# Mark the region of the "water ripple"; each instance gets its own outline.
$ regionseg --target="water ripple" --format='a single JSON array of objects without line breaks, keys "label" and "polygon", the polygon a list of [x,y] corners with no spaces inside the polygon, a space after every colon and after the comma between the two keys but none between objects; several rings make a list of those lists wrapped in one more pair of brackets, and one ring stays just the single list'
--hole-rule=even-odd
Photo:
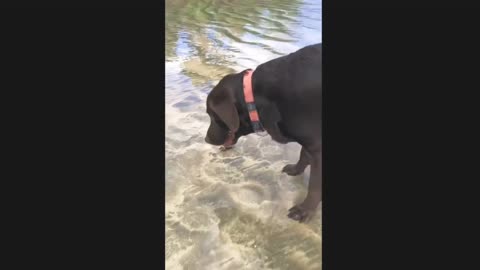
[{"label": "water ripple", "polygon": [[166,269],[182,269],[321,269],[321,210],[309,224],[294,223],[285,216],[289,208],[305,196],[309,170],[304,175],[291,177],[279,172],[286,163],[296,162],[300,149],[297,144],[280,145],[272,142],[270,138],[251,135],[241,138],[235,148],[226,152],[220,152],[218,148],[205,143],[204,138],[210,120],[205,111],[205,98],[213,86],[225,75],[258,65],[273,58],[290,53],[301,47],[321,41],[321,1],[309,0],[166,0],[165,52],[166,56],[165,130],[166,168]]}]

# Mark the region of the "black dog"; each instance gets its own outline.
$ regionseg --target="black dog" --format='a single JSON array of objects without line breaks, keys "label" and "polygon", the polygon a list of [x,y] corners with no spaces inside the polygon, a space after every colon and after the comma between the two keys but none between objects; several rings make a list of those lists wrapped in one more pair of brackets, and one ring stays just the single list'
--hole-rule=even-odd
[{"label": "black dog", "polygon": [[[225,76],[213,89],[207,97],[207,111],[211,120],[205,141],[214,145],[222,145],[226,148],[232,147],[240,137],[257,131],[264,130],[276,141],[281,143],[296,142],[302,146],[299,161],[295,164],[286,165],[282,171],[292,176],[303,173],[307,166],[311,164],[311,174],[306,198],[302,203],[291,208],[288,215],[292,219],[302,222],[310,219],[322,198],[322,157],[321,152],[322,132],[321,123],[322,101],[322,44],[317,44],[308,46],[288,55],[267,62],[258,66],[251,76],[251,70]],[[248,90],[249,87],[253,88],[253,100],[249,99],[252,90]]]}]

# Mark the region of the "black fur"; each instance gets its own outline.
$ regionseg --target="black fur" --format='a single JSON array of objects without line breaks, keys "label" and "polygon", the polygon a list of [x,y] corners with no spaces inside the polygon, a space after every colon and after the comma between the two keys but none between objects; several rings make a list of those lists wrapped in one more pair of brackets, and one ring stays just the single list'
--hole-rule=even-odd
[{"label": "black fur", "polygon": [[[321,200],[321,187],[322,177],[321,156],[322,126],[321,122],[322,102],[322,44],[308,46],[288,55],[267,62],[257,67],[253,74],[252,80],[255,102],[261,123],[272,139],[280,143],[296,142],[303,146],[298,163],[285,166],[282,171],[290,175],[296,175],[302,173],[309,164],[311,167],[311,172],[308,193],[304,201],[300,204],[291,208],[288,216],[293,219],[302,222],[307,220],[311,217]],[[207,97],[207,112],[210,117],[211,121],[205,141],[214,145],[223,145],[227,140],[229,131],[235,131],[233,143],[236,143],[241,136],[247,135],[253,132],[243,94],[243,72],[225,76],[213,89]]]}]

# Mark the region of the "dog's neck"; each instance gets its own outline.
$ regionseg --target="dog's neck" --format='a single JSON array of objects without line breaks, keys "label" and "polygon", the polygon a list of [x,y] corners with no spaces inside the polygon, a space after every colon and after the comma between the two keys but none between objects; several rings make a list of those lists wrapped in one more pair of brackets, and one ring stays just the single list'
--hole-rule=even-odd
[{"label": "dog's neck", "polygon": [[244,100],[248,111],[250,122],[254,132],[258,134],[265,131],[260,121],[258,111],[257,112],[255,101],[253,89],[253,82],[252,77],[254,72],[250,69],[248,69],[243,72],[243,88]]},{"label": "dog's neck", "polygon": [[[251,79],[252,91],[252,95],[255,102],[255,105],[262,128],[265,132],[256,132],[258,134],[262,136],[268,133],[276,142],[285,143],[291,141],[285,130],[282,129],[281,123],[281,116],[276,104],[272,98],[268,98],[268,89],[270,86],[271,82],[267,76],[261,76],[263,67],[259,66],[252,75]],[[236,105],[240,121],[242,126],[246,127],[242,135],[250,134],[255,132],[253,123],[250,119],[249,110],[243,90],[244,71],[237,74],[235,92]]]},{"label": "dog's neck", "polygon": [[[244,128],[242,136],[256,132],[255,131],[253,124],[250,117],[249,106],[245,98],[244,90],[243,88],[244,72],[239,72],[241,73],[236,74],[235,85],[233,93],[235,98],[235,104],[238,112],[240,123]],[[258,80],[258,76],[253,72],[251,79],[252,94],[257,114],[262,105],[258,101],[258,93],[255,92],[255,85]]]}]

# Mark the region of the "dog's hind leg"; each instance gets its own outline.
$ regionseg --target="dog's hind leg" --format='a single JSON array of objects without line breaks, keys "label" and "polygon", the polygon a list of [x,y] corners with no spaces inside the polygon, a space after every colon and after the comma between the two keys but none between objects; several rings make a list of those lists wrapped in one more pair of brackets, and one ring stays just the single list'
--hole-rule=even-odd
[{"label": "dog's hind leg", "polygon": [[295,164],[289,164],[285,166],[282,170],[282,171],[291,176],[295,176],[303,173],[306,168],[310,163],[310,157],[308,153],[305,149],[303,146],[300,152],[300,156],[299,161]]}]

